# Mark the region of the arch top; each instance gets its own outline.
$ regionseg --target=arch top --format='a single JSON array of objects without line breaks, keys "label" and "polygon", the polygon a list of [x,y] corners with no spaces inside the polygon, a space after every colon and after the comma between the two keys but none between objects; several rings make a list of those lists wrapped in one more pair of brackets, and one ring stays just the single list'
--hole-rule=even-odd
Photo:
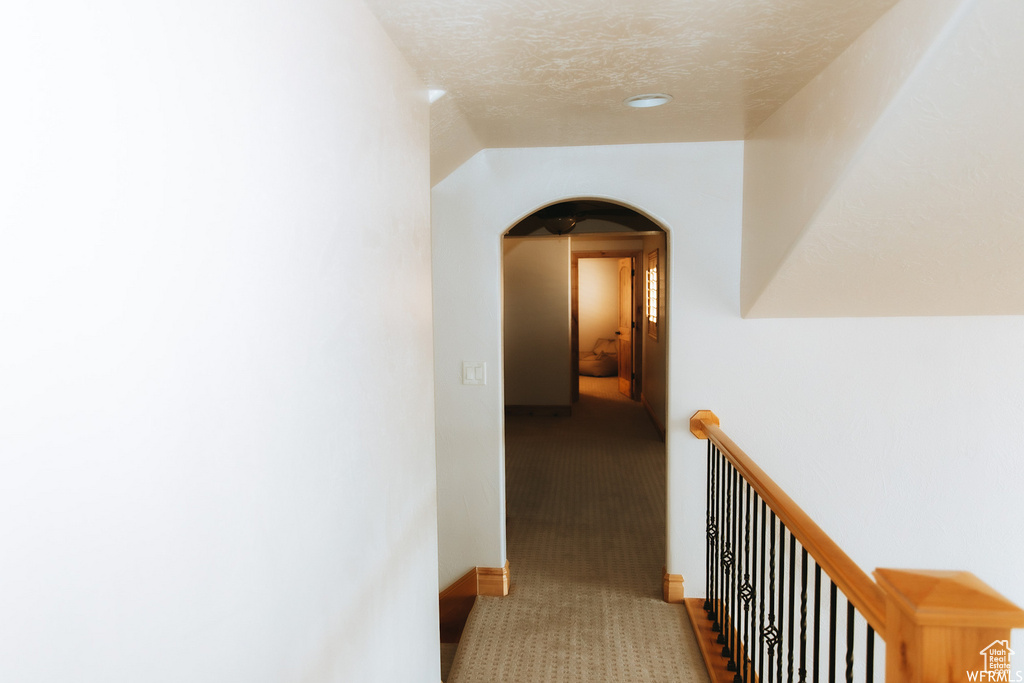
[{"label": "arch top", "polygon": [[502,236],[538,236],[572,234],[592,234],[616,232],[633,232],[638,233],[667,232],[660,224],[639,210],[621,202],[604,199],[579,198],[560,200],[544,205],[521,219],[505,232]]}]

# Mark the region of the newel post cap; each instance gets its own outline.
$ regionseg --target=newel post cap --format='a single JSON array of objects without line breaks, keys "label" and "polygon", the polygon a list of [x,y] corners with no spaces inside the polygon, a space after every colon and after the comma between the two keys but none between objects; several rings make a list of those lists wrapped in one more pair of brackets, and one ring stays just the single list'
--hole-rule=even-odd
[{"label": "newel post cap", "polygon": [[717,425],[721,425],[719,419],[711,410],[699,410],[690,418],[690,432],[697,438],[703,440],[708,439],[708,436],[701,422]]},{"label": "newel post cap", "polygon": [[904,570],[879,568],[873,574],[889,600],[897,606],[915,623],[922,626],[952,626],[982,628],[1024,628],[1024,611],[968,571]]}]

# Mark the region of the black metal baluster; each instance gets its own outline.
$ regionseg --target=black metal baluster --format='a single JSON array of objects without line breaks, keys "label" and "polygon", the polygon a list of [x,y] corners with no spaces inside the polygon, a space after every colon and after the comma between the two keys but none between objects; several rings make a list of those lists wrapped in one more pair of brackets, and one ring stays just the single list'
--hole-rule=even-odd
[{"label": "black metal baluster", "polygon": [[758,623],[759,634],[758,639],[758,679],[764,682],[765,646],[765,586],[766,582],[765,577],[766,528],[768,515],[766,502],[761,499],[761,519],[759,556],[760,564],[758,572],[760,584],[758,591],[759,614]]},{"label": "black metal baluster", "polygon": [[735,634],[733,652],[737,668],[737,673],[734,677],[734,683],[742,683],[743,679],[742,675],[743,659],[745,652],[744,642],[742,638],[742,604],[744,559],[743,530],[745,512],[744,481],[741,475],[737,471],[737,515],[735,551],[736,555],[735,570],[735,589],[734,630]]},{"label": "black metal baluster", "polygon": [[834,582],[830,581],[830,619],[829,642],[830,653],[829,656],[829,683],[835,683],[836,647],[836,623],[837,601],[837,588]]},{"label": "black metal baluster", "polygon": [[733,645],[733,635],[735,622],[733,617],[734,607],[733,597],[735,582],[735,558],[734,547],[735,521],[736,515],[734,498],[735,476],[735,468],[728,463],[726,479],[726,503],[727,507],[724,542],[723,547],[723,568],[726,578],[723,592],[726,602],[724,606],[724,619],[722,623],[723,631],[719,636],[719,642],[723,644],[722,656],[727,659],[727,670],[732,671],[736,670]]},{"label": "black metal baluster", "polygon": [[768,624],[764,630],[764,640],[767,646],[768,683],[774,682],[774,648],[778,641],[778,630],[775,625],[775,559],[776,555],[775,540],[776,514],[772,510],[769,537],[769,559]]},{"label": "black metal baluster", "polygon": [[721,494],[720,475],[721,453],[714,446],[713,479],[713,485],[715,493],[713,528],[713,537],[714,541],[712,561],[712,610],[708,618],[712,620],[712,632],[720,632],[719,613],[719,589],[720,577],[719,566],[720,544],[719,523],[721,519]]},{"label": "black metal baluster", "polygon": [[734,469],[731,463],[726,463],[725,497],[726,505],[725,522],[723,532],[723,550],[722,565],[724,574],[723,591],[723,609],[722,632],[719,637],[719,642],[723,644],[722,654],[727,660],[727,670],[733,670],[731,667],[732,593],[733,569],[734,555],[733,537],[735,512],[733,494],[733,481]]},{"label": "black metal baluster", "polygon": [[712,604],[712,574],[711,570],[712,562],[714,537],[713,492],[713,483],[712,470],[713,464],[712,443],[709,438],[707,445],[707,463],[706,482],[707,486],[706,509],[706,596],[703,609],[710,614]]},{"label": "black metal baluster", "polygon": [[855,608],[853,604],[847,598],[847,627],[846,678],[846,683],[853,683],[854,646]]},{"label": "black metal baluster", "polygon": [[[797,615],[797,538],[718,448],[709,441],[707,454],[706,563],[706,598],[703,605],[711,621],[729,670],[735,672],[731,683],[782,683],[784,670],[788,672],[787,683],[818,683],[822,677],[822,568],[800,543],[799,635],[796,631]],[[828,682],[837,682],[838,586],[830,578]],[[853,683],[857,610],[846,597],[846,624],[845,682]],[[865,658],[865,681],[874,683],[876,631],[867,623]],[[814,563],[813,615],[809,614],[809,561]],[[789,562],[787,578],[786,544],[788,534]],[[783,666],[783,643],[786,647],[787,666]],[[813,642],[808,644],[808,631],[813,629]]]},{"label": "black metal baluster", "polygon": [[793,631],[797,621],[796,599],[797,595],[797,539],[790,530],[790,622],[786,635],[786,662],[788,667],[785,681],[793,683],[795,638],[793,636]]},{"label": "black metal baluster", "polygon": [[749,614],[748,649],[750,656],[750,665],[747,680],[754,681],[757,649],[752,639],[760,640],[757,636],[757,609],[754,600],[758,593],[757,580],[757,561],[759,549],[757,533],[759,519],[758,510],[758,502],[759,498],[755,490],[751,489],[752,526],[751,531],[752,552],[750,566],[750,582],[751,594]]},{"label": "black metal baluster", "polygon": [[722,657],[728,657],[728,631],[729,566],[731,561],[731,521],[732,505],[730,488],[731,480],[731,464],[723,458],[722,473],[722,497],[723,505],[721,518],[720,543],[720,574],[721,578],[719,590],[720,616],[719,620],[720,630],[717,642],[723,646]]},{"label": "black metal baluster", "polygon": [[714,499],[712,509],[712,525],[711,534],[712,538],[711,579],[710,593],[711,609],[708,616],[713,623],[712,629],[717,621],[716,615],[717,611],[716,603],[717,599],[718,533],[717,533],[719,498],[720,493],[717,478],[718,456],[717,448],[713,447],[713,455],[711,476]]},{"label": "black metal baluster", "polygon": [[[750,484],[744,480],[744,517],[745,529],[743,538],[744,542],[744,568],[743,581],[740,592],[743,605],[744,616],[743,621],[743,633],[741,653],[741,670],[733,683],[739,683],[750,680],[752,651],[750,638],[752,633],[750,604],[753,596],[753,590],[750,579],[751,559],[751,532],[752,492]],[[756,514],[756,506],[753,513]]]},{"label": "black metal baluster", "polygon": [[806,650],[808,621],[807,616],[807,607],[808,597],[807,593],[808,577],[808,553],[806,548],[802,548],[801,557],[801,582],[800,605],[800,663],[798,671],[799,679],[799,683],[806,683],[807,677],[807,654]]},{"label": "black metal baluster", "polygon": [[716,448],[718,456],[718,465],[716,475],[719,501],[716,564],[716,583],[715,616],[714,630],[719,633],[719,643],[724,621],[724,593],[725,577],[722,567],[722,560],[726,539],[727,519],[726,512],[727,508],[725,494],[725,469],[726,461],[724,455]]},{"label": "black metal baluster", "polygon": [[780,645],[776,662],[777,666],[778,681],[781,683],[783,679],[783,657],[782,646],[786,640],[783,636],[785,624],[785,605],[784,601],[785,595],[786,547],[785,541],[787,529],[780,520],[779,565],[779,586],[778,603],[779,635]]},{"label": "black metal baluster", "polygon": [[739,472],[733,469],[733,504],[735,508],[733,516],[732,555],[732,610],[729,614],[729,632],[732,642],[732,662],[738,676],[739,664],[742,659],[739,640],[739,591],[740,571],[742,567],[742,546],[739,540],[742,529],[743,513],[743,501],[739,484],[740,480]]},{"label": "black metal baluster", "polygon": [[795,608],[795,602],[796,584],[795,580],[796,574],[796,538],[790,531],[790,545],[789,556],[790,560],[789,575],[789,589],[788,594],[789,604],[788,641],[787,645],[788,659],[788,673],[787,682],[792,683],[794,678],[794,656],[795,644],[794,631],[796,619]]},{"label": "black metal baluster", "polygon": [[874,656],[875,634],[873,627],[869,624],[867,627],[866,654],[866,683],[873,683],[874,665]]},{"label": "black metal baluster", "polygon": [[741,554],[742,549],[741,540],[743,507],[740,483],[742,478],[736,469],[733,494],[733,503],[734,507],[732,544],[731,583],[730,601],[732,606],[730,612],[730,638],[731,662],[734,666],[735,671],[739,671],[739,650],[741,645],[739,640],[740,590],[742,563]]},{"label": "black metal baluster", "polygon": [[813,670],[812,683],[819,683],[820,670],[819,661],[820,663],[821,605],[821,567],[815,562],[814,615],[815,613],[815,625],[813,639]]},{"label": "black metal baluster", "polygon": [[732,466],[726,462],[723,469],[724,501],[724,506],[722,518],[722,550],[721,559],[722,581],[720,591],[721,612],[719,621],[720,629],[717,640],[718,644],[722,645],[721,656],[727,660],[731,658],[728,629],[729,606],[727,602],[730,596],[730,586],[732,557],[731,540],[732,513],[731,474]]}]

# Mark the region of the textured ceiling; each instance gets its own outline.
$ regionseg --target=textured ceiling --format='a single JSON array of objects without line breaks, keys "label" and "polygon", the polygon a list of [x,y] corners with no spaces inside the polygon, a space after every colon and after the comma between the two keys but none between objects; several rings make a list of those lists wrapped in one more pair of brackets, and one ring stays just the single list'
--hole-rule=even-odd
[{"label": "textured ceiling", "polygon": [[[472,136],[478,148],[585,145],[742,139],[821,70],[892,5],[896,0],[531,0],[367,0],[369,5],[427,86],[446,89],[448,94],[434,106],[432,141],[436,152],[466,144],[455,138]],[[674,97],[670,105],[651,109],[631,109],[621,104],[624,97],[645,92],[667,92]],[[469,125],[454,125],[456,118]]]},{"label": "textured ceiling", "polygon": [[[1007,314],[1024,314],[1024,229],[1024,137],[1015,134],[1024,108],[1024,43],[1019,39],[1024,3],[1002,0],[798,0],[365,0],[426,86],[449,91],[431,106],[431,177],[434,185],[480,149],[745,139],[744,216],[744,314],[752,317]],[[627,96],[660,91],[674,96],[668,106],[631,110],[621,103]]]}]

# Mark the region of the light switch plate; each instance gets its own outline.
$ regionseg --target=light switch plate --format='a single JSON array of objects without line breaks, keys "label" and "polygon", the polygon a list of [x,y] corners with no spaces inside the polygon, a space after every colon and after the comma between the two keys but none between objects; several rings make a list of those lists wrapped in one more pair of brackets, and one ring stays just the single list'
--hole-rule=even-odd
[{"label": "light switch plate", "polygon": [[476,362],[464,361],[462,371],[462,383],[465,385],[486,385],[486,362]]}]

